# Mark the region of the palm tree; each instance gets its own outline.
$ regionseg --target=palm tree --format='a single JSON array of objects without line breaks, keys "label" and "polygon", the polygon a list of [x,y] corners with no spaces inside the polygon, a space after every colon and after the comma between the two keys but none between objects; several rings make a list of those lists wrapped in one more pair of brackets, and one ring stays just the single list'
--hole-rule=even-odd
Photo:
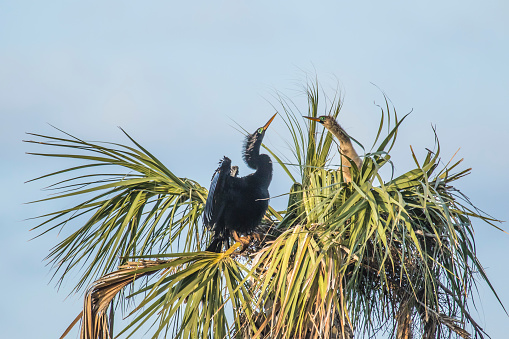
[{"label": "palm tree", "polygon": [[[40,177],[58,176],[63,178],[50,188],[57,194],[43,200],[81,198],[77,205],[41,216],[43,220],[36,228],[42,234],[59,229],[69,230],[69,235],[52,249],[48,256],[60,284],[71,273],[80,275],[74,291],[86,290],[84,309],[65,333],[81,319],[81,338],[113,338],[113,318],[118,310],[128,311],[130,322],[115,335],[131,336],[150,324],[153,337],[198,338],[340,338],[367,337],[380,330],[402,338],[418,337],[429,338],[452,336],[484,338],[485,333],[472,317],[467,302],[478,276],[494,291],[476,255],[471,218],[478,218],[496,228],[497,220],[480,211],[452,183],[468,174],[470,169],[458,170],[461,160],[440,165],[440,147],[437,139],[433,150],[420,162],[412,151],[416,169],[383,179],[380,169],[392,166],[390,153],[405,117],[400,119],[386,100],[381,112],[380,126],[371,150],[364,154],[361,168],[350,167],[351,180],[346,181],[334,165],[335,141],[331,133],[302,118],[288,98],[278,95],[282,115],[290,136],[291,157],[264,146],[293,182],[288,195],[288,208],[279,212],[270,206],[258,231],[264,233],[265,240],[240,253],[238,242],[223,253],[204,252],[211,236],[203,228],[201,218],[208,191],[192,179],[178,177],[124,131],[134,146],[84,141],[65,133],[60,137],[33,134],[30,143],[62,149],[62,153],[33,153],[41,156],[71,158],[81,162],[75,166]],[[325,99],[325,111],[319,112],[320,91],[317,84],[307,86],[308,105],[307,116],[331,115],[336,120],[341,108],[340,98]]]}]

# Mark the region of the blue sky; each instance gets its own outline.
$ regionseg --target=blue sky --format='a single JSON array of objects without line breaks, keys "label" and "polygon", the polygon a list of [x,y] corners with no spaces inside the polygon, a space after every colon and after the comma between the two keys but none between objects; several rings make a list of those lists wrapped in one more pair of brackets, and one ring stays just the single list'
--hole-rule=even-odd
[{"label": "blue sky", "polygon": [[[81,309],[81,296],[67,296],[74,282],[70,279],[58,292],[50,281],[51,272],[42,259],[59,239],[56,233],[29,242],[35,222],[23,220],[60,207],[71,202],[26,205],[22,203],[44,197],[43,183],[23,184],[27,180],[60,168],[66,163],[24,155],[37,149],[21,142],[27,132],[55,134],[49,123],[84,139],[127,142],[116,126],[121,126],[180,176],[188,176],[207,186],[218,160],[226,154],[239,165],[242,136],[232,126],[231,118],[253,132],[272,115],[275,90],[291,96],[305,111],[305,102],[300,91],[307,75],[317,74],[325,90],[332,95],[338,84],[345,99],[340,121],[350,134],[369,147],[380,118],[374,102],[381,103],[383,98],[373,82],[387,94],[400,114],[413,110],[400,135],[393,155],[397,172],[411,169],[410,145],[423,156],[425,147],[433,148],[432,124],[436,125],[444,160],[460,149],[457,157],[464,158],[464,168],[473,167],[473,173],[457,184],[483,210],[500,219],[509,220],[506,194],[509,190],[506,174],[509,163],[508,111],[509,103],[509,3],[505,1],[430,1],[417,3],[405,1],[278,1],[246,1],[240,0],[180,2],[166,1],[17,1],[0,1],[0,137],[4,158],[0,171],[4,190],[2,196],[3,235],[0,246],[7,271],[0,283],[4,296],[0,314],[5,338],[58,338]],[[509,236],[476,221],[477,253],[504,304],[509,305],[507,258],[509,254]],[[493,338],[504,338],[509,332],[509,319],[485,286],[480,284],[477,320]],[[289,183],[282,173],[276,172],[270,191],[273,196],[287,191]],[[283,123],[276,120],[266,136],[268,143],[277,146]],[[241,173],[249,172],[242,164]]]}]

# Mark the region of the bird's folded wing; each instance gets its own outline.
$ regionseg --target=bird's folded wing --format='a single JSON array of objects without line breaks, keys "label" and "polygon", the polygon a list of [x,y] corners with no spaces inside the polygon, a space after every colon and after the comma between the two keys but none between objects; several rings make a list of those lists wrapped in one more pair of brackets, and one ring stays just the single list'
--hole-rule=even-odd
[{"label": "bird's folded wing", "polygon": [[204,223],[207,228],[212,228],[222,214],[224,207],[224,198],[225,188],[227,185],[227,181],[232,177],[230,176],[231,170],[231,161],[228,157],[224,157],[220,163],[220,165],[213,175],[204,211]]}]

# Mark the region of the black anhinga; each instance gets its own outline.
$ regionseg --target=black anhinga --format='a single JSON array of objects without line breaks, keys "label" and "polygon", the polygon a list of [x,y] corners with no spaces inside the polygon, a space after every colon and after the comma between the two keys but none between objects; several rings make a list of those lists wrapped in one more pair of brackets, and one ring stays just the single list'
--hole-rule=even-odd
[{"label": "black anhinga", "polygon": [[223,245],[228,246],[230,234],[237,241],[241,242],[244,250],[251,237],[243,238],[239,237],[238,233],[249,235],[260,223],[268,207],[269,201],[268,187],[272,179],[272,160],[268,155],[259,153],[263,138],[268,127],[275,117],[276,112],[265,125],[246,137],[243,158],[245,162],[250,168],[255,169],[255,172],[243,177],[237,177],[238,170],[231,166],[231,160],[226,156],[221,160],[219,168],[215,172],[212,179],[205,207],[204,218],[204,223],[206,227],[214,232],[211,244],[207,247],[206,251],[221,252]]},{"label": "black anhinga", "polygon": [[351,167],[350,161],[354,162],[358,169],[360,169],[362,165],[362,161],[355,150],[350,139],[350,138],[346,132],[332,116],[321,116],[317,118],[314,117],[304,116],[306,118],[320,123],[326,128],[339,140],[340,146],[341,161],[343,176],[345,182],[351,182],[351,175],[349,167]]}]

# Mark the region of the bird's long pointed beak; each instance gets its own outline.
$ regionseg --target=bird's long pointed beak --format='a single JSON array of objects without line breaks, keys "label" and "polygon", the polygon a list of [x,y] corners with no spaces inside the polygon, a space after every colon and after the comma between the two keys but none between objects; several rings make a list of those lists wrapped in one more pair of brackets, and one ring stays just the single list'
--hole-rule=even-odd
[{"label": "bird's long pointed beak", "polygon": [[274,119],[276,117],[277,113],[275,113],[271,118],[263,127],[264,130],[266,130]]},{"label": "bird's long pointed beak", "polygon": [[317,121],[315,122],[320,122],[320,119],[318,118],[306,116],[302,116],[310,120]]}]

